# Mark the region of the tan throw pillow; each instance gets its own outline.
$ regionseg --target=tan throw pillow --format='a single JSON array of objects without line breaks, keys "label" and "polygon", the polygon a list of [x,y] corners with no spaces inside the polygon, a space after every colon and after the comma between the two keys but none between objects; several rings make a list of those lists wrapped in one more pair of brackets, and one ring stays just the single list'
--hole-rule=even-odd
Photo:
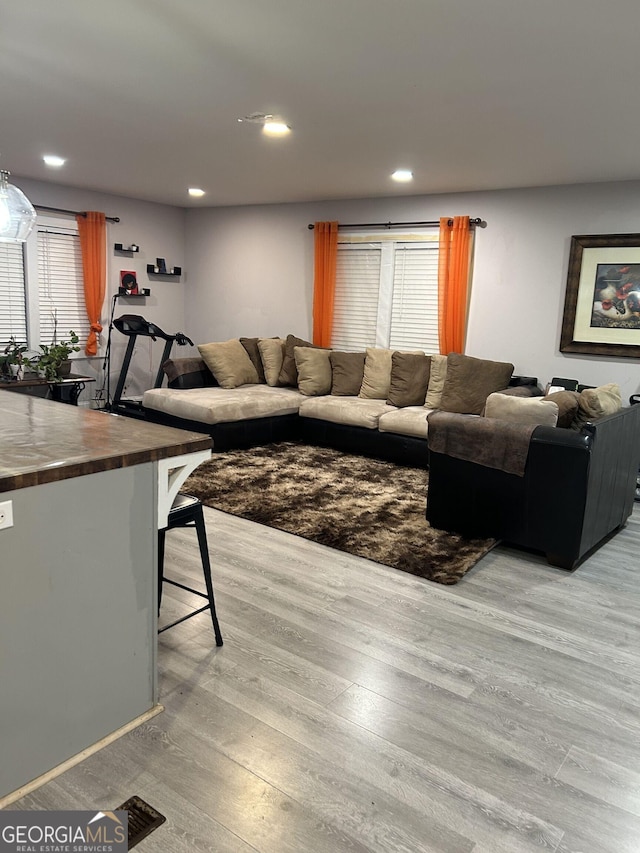
[{"label": "tan throw pillow", "polygon": [[455,353],[450,353],[447,357],[447,374],[439,408],[444,411],[466,414],[481,414],[489,394],[507,387],[514,369],[514,364],[481,359]]},{"label": "tan throw pillow", "polygon": [[424,354],[419,354],[399,352],[393,352],[389,394],[386,402],[397,407],[418,406],[423,406],[429,382],[431,357]]},{"label": "tan throw pillow", "polygon": [[258,346],[258,337],[253,338],[241,337],[240,342],[247,352],[250,359],[256,370],[258,377],[258,381],[261,383],[265,383],[265,378],[264,369]]},{"label": "tan throw pillow", "polygon": [[392,349],[367,348],[364,367],[363,381],[358,396],[365,398],[386,400],[389,392],[392,361]]},{"label": "tan throw pillow", "polygon": [[424,404],[426,408],[433,409],[439,409],[447,371],[447,356],[439,354],[435,354],[431,356],[430,373],[428,388]]},{"label": "tan throw pillow", "polygon": [[224,342],[215,342],[197,346],[202,358],[222,388],[230,389],[244,385],[258,383],[258,375],[245,349],[237,338]]},{"label": "tan throw pillow", "polygon": [[558,407],[558,419],[557,426],[561,428],[569,428],[573,422],[578,411],[578,407],[579,393],[572,391],[559,391],[545,396],[543,400],[552,401],[556,403]]},{"label": "tan throw pillow", "polygon": [[294,354],[298,376],[298,388],[301,393],[307,396],[322,396],[330,393],[332,381],[332,374],[329,350],[307,347],[294,347]]},{"label": "tan throw pillow", "polygon": [[284,358],[278,379],[278,385],[283,386],[297,386],[298,378],[294,352],[295,347],[314,347],[312,343],[290,334],[286,338]]},{"label": "tan throw pillow", "polygon": [[533,398],[519,397],[496,392],[489,395],[486,400],[485,418],[495,418],[520,424],[557,426],[559,407],[555,402],[538,397]]},{"label": "tan throw pillow", "polygon": [[341,396],[358,396],[362,384],[366,354],[362,352],[340,352],[334,351],[329,354],[332,371],[332,379],[331,394]]},{"label": "tan throw pillow", "polygon": [[266,384],[273,387],[277,385],[284,357],[285,341],[280,338],[258,338],[258,346],[264,370]]},{"label": "tan throw pillow", "polygon": [[622,408],[621,391],[619,385],[615,383],[610,383],[599,387],[585,389],[579,394],[578,403],[578,410],[571,426],[572,429],[580,430],[588,421],[595,421],[601,418],[615,413]]}]

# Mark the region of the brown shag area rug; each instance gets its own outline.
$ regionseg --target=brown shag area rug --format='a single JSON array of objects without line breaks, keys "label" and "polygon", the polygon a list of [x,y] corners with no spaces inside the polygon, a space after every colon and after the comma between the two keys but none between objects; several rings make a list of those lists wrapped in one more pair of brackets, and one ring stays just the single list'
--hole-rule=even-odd
[{"label": "brown shag area rug", "polygon": [[428,471],[290,441],[243,450],[233,450],[215,454],[188,478],[181,491],[196,496],[207,506],[303,537],[310,540],[443,584],[455,584],[496,544],[496,540],[467,540],[458,535],[431,528],[425,517]]}]

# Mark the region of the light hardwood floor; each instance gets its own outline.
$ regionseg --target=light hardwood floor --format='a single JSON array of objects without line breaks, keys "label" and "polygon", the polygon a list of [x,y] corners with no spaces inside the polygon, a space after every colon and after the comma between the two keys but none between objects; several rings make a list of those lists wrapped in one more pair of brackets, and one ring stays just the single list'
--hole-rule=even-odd
[{"label": "light hardwood floor", "polygon": [[[459,853],[639,853],[640,844],[640,504],[626,528],[572,574],[548,566],[541,557],[498,546],[455,587],[444,587],[221,513],[205,509],[219,616],[226,645],[217,650],[206,613],[161,635],[159,643],[160,694],[167,711],[21,801],[11,808],[112,808],[136,793],[167,816],[167,822],[137,847],[140,852],[290,853],[353,851]],[[186,579],[200,580],[201,574],[193,532],[180,529],[167,534],[167,568]],[[166,585],[162,619],[167,621],[179,612],[187,594]]]}]

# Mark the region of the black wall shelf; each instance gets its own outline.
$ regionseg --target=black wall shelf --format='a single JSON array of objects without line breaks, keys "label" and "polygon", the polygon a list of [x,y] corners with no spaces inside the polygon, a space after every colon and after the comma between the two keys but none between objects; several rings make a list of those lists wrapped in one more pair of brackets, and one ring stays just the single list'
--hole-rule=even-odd
[{"label": "black wall shelf", "polygon": [[157,267],[152,264],[147,264],[147,274],[156,276],[161,277],[177,277],[181,276],[182,272],[182,267],[175,267],[168,269],[164,271],[160,271]]},{"label": "black wall shelf", "polygon": [[143,288],[142,292],[136,293],[132,293],[128,292],[123,288],[118,288],[118,298],[132,299],[134,300],[138,299],[142,299],[150,295],[151,291],[147,288]]},{"label": "black wall shelf", "polygon": [[131,244],[129,247],[125,246],[121,243],[114,243],[114,251],[123,253],[131,254],[140,252],[140,247],[136,244]]}]

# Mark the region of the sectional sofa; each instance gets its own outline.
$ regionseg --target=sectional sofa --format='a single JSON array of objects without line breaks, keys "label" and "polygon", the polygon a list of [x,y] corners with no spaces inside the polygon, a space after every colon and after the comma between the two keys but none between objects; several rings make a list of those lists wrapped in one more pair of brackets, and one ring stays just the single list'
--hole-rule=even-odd
[{"label": "sectional sofa", "polygon": [[510,387],[523,394],[540,394],[534,377],[513,377],[513,365],[461,356],[427,356],[421,352],[398,352],[374,347],[360,353],[334,352],[313,347],[310,343],[290,334],[287,338],[247,338],[199,346],[200,357],[169,360],[164,366],[169,386],[147,390],[142,399],[143,410],[147,419],[175,426],[206,432],[212,436],[216,451],[294,438],[423,468],[428,466],[427,415],[441,406],[443,392],[451,410],[480,412],[489,393]]}]

